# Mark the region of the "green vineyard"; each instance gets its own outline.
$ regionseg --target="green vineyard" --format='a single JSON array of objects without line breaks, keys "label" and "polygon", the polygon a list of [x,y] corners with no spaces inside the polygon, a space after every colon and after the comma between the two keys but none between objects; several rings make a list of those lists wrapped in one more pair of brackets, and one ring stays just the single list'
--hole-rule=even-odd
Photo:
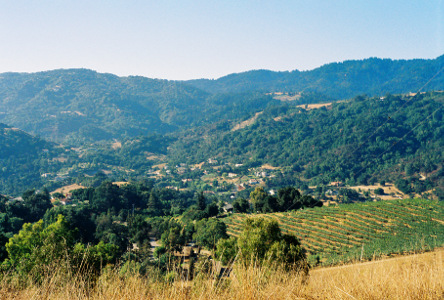
[{"label": "green vineyard", "polygon": [[250,216],[257,216],[277,220],[283,233],[291,234],[297,236],[308,253],[312,263],[328,265],[359,260],[370,260],[380,257],[409,252],[427,251],[444,245],[444,206],[443,202],[415,199],[403,200],[359,203],[307,209],[281,213],[259,214],[250,215],[246,214],[233,214],[224,219],[227,226],[229,235],[236,236],[240,233],[244,219]]}]

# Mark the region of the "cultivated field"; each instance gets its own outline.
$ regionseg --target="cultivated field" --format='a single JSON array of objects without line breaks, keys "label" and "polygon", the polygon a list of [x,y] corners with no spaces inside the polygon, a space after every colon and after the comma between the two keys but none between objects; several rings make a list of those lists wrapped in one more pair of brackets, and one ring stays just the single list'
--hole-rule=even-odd
[{"label": "cultivated field", "polygon": [[[441,202],[415,199],[399,200],[348,204],[280,213],[253,215],[277,220],[282,231],[297,236],[304,248],[308,250],[312,264],[322,264],[327,265],[353,261],[367,260],[399,254],[432,249],[444,245],[444,206]],[[242,229],[243,220],[250,215],[244,214],[234,214],[224,219],[228,227],[228,233],[236,237]]]}]

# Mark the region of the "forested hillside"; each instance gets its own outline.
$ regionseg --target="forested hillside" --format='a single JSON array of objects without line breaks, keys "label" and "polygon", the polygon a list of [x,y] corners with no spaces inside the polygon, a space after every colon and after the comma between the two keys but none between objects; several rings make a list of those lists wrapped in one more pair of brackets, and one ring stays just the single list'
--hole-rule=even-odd
[{"label": "forested hillside", "polygon": [[85,138],[92,140],[109,139],[116,136],[144,134],[151,132],[168,132],[187,121],[195,108],[201,105],[205,98],[206,94],[184,84],[162,80],[157,80],[140,77],[126,77],[122,78],[109,74],[100,74],[93,71],[81,69],[60,70],[29,74],[7,73],[0,76],[0,120],[32,133],[37,134],[57,140],[69,136]]},{"label": "forested hillside", "polygon": [[376,95],[382,95],[388,92],[393,93],[402,93],[415,92],[422,87],[432,78],[433,79],[424,90],[435,90],[444,88],[444,73],[436,73],[444,67],[444,55],[432,60],[417,59],[413,60],[397,60],[373,58],[362,60],[352,60],[339,63],[331,63],[315,69],[307,71],[276,72],[265,70],[250,71],[237,74],[231,74],[216,80],[203,79],[187,81],[189,84],[212,93],[249,91],[253,90],[267,92],[315,92],[330,96],[337,99],[348,98],[361,94]]},{"label": "forested hillside", "polygon": [[[0,121],[24,131],[2,128],[1,151],[5,152],[1,159],[1,192],[15,194],[23,192],[26,186],[35,188],[88,181],[87,177],[102,172],[115,179],[139,179],[156,173],[164,186],[173,184],[183,186],[180,180],[197,179],[202,181],[192,186],[209,187],[192,165],[214,158],[234,164],[245,164],[243,175],[248,175],[248,168],[268,164],[282,168],[282,180],[276,185],[301,183],[322,184],[332,181],[343,181],[349,184],[376,182],[382,180],[394,181],[404,193],[416,193],[430,190],[442,185],[442,139],[443,131],[442,92],[407,94],[422,88],[426,90],[444,90],[444,56],[431,60],[408,60],[370,59],[329,64],[311,71],[274,72],[268,71],[254,71],[238,74],[232,74],[214,81],[202,80],[184,82],[144,78],[139,76],[120,77],[84,69],[57,70],[35,73],[0,73]],[[151,167],[167,162],[180,169],[169,171]],[[61,144],[58,148],[24,132]],[[234,170],[222,165],[221,175]],[[376,94],[376,97],[355,96],[362,93]],[[344,97],[356,97],[351,100],[334,101]],[[303,106],[311,103],[324,103],[319,106]],[[222,184],[226,192],[232,187],[228,184]],[[47,181],[40,176],[48,173]]]},{"label": "forested hillside", "polygon": [[157,159],[147,160],[149,156],[157,157],[166,155],[168,145],[174,139],[158,135],[138,136],[134,138],[124,139],[120,142],[105,142],[93,144],[87,147],[69,148],[46,141],[15,128],[12,128],[0,123],[0,194],[6,194],[12,196],[17,196],[31,188],[37,189],[46,188],[53,190],[61,186],[74,183],[79,183],[85,186],[96,186],[108,178],[146,178],[146,173]]},{"label": "forested hillside", "polygon": [[41,175],[45,172],[49,172],[52,170],[56,170],[61,167],[62,163],[55,158],[65,150],[57,147],[53,144],[32,136],[16,128],[12,128],[4,124],[0,123],[0,193],[10,193],[15,194],[16,191],[23,191],[31,187],[40,187],[42,184]]},{"label": "forested hillside", "polygon": [[263,94],[253,93],[234,95],[212,95],[181,82],[145,78],[132,76],[128,77],[120,77],[110,74],[101,74],[90,70],[80,69],[50,71],[30,74],[12,73],[0,74],[0,121],[55,141],[64,141],[73,144],[86,141],[109,140],[113,138],[131,137],[143,134],[172,132],[183,126],[210,122],[215,119],[243,116],[255,109],[263,109],[270,102],[277,101]]},{"label": "forested hillside", "polygon": [[173,160],[197,163],[212,158],[234,163],[247,163],[252,166],[266,164],[288,168],[293,176],[307,180],[313,184],[325,184],[331,181],[343,181],[353,185],[357,183],[364,184],[386,180],[396,181],[406,193],[421,192],[442,184],[443,166],[443,157],[444,113],[442,109],[444,98],[444,93],[426,93],[413,96],[392,96],[369,98],[359,96],[349,101],[336,103],[316,109],[307,109],[286,104],[266,109],[252,125],[235,131],[203,128],[196,135],[189,134],[180,139],[171,147],[169,155]]},{"label": "forested hillside", "polygon": [[118,139],[153,133],[162,134],[200,125],[207,125],[218,121],[249,117],[271,105],[279,103],[270,93],[277,92],[286,92],[304,96],[298,99],[298,104],[311,103],[320,99],[340,99],[353,97],[359,94],[380,95],[387,93],[402,93],[415,92],[426,84],[425,90],[437,90],[444,89],[444,72],[437,73],[444,65],[444,55],[433,60],[394,60],[373,58],[360,61],[348,61],[341,63],[332,63],[310,71],[275,72],[262,70],[229,75],[216,80],[172,81],[146,78],[138,76],[120,77],[110,74],[103,74],[84,69],[57,70],[35,73],[0,73],[0,121],[28,132],[55,141],[69,143],[73,145],[92,141]]}]

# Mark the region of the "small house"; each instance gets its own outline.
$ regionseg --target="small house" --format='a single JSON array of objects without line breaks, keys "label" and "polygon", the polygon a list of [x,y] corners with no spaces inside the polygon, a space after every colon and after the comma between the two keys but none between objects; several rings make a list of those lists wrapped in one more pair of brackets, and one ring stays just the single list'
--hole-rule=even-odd
[{"label": "small house", "polygon": [[224,212],[228,213],[232,213],[233,211],[233,206],[230,204],[229,203],[225,204],[222,208],[224,211]]}]

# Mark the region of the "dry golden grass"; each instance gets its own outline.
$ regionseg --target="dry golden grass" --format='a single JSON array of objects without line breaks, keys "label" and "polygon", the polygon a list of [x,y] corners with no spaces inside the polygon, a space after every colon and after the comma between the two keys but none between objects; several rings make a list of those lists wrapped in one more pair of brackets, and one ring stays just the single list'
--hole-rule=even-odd
[{"label": "dry golden grass", "polygon": [[310,280],[305,292],[316,299],[444,299],[444,252],[442,249],[438,251],[422,254],[402,257],[341,267],[337,267],[312,270]]},{"label": "dry golden grass", "polygon": [[192,281],[177,280],[171,283],[157,280],[155,275],[145,276],[134,275],[122,276],[114,271],[105,271],[97,281],[94,287],[83,279],[75,276],[71,279],[67,279],[62,272],[56,272],[40,286],[34,285],[21,289],[3,279],[0,285],[0,299],[167,299],[237,299],[241,300],[254,299],[444,299],[444,250],[424,254],[353,265],[312,270],[308,281],[303,283],[302,277],[295,273],[272,268],[252,266],[248,267],[236,266],[229,277],[218,280],[212,275],[199,276]]},{"label": "dry golden grass", "polygon": [[298,107],[304,108],[308,110],[317,109],[323,107],[327,107],[332,105],[332,103],[319,103],[317,104],[308,104],[298,105]]},{"label": "dry golden grass", "polygon": [[263,112],[257,112],[253,117],[234,126],[231,130],[232,131],[234,131],[245,128],[246,127],[252,125]]},{"label": "dry golden grass", "polygon": [[122,143],[116,140],[115,142],[111,144],[111,148],[115,150],[120,149],[122,147]]},{"label": "dry golden grass", "polygon": [[122,187],[122,186],[130,184],[129,182],[125,181],[115,181],[117,182],[113,182],[111,183],[120,187]]},{"label": "dry golden grass", "polygon": [[70,192],[77,189],[83,189],[87,188],[77,184],[72,184],[70,185],[64,186],[55,190],[50,193],[52,194],[57,193],[61,193],[65,195]]},{"label": "dry golden grass", "polygon": [[[409,196],[403,193],[393,184],[387,184],[383,186],[379,185],[371,185],[363,186],[365,185],[355,186],[351,186],[347,188],[352,189],[357,191],[361,190],[362,192],[367,191],[374,191],[375,189],[382,188],[384,191],[385,195],[377,195],[377,197],[382,199],[383,200],[391,200],[403,198],[409,198]],[[395,196],[390,195],[394,192]]]}]

